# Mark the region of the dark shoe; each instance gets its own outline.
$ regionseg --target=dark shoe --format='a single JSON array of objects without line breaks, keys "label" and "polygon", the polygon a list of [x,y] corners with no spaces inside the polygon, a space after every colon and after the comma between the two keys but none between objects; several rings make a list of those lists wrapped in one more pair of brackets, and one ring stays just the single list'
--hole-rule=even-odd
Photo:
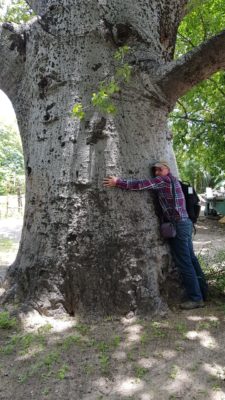
[{"label": "dark shoe", "polygon": [[201,301],[187,301],[183,303],[180,304],[180,308],[184,310],[190,310],[192,309],[204,307],[205,305],[203,300],[199,300]]}]

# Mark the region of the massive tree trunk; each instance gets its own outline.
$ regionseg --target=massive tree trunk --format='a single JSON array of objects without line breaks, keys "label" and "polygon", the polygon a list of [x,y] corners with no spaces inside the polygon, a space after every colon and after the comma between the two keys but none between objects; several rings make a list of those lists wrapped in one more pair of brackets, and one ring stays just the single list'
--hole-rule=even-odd
[{"label": "massive tree trunk", "polygon": [[[172,61],[177,28],[184,13],[186,1],[170,0],[135,1],[131,0],[76,0],[46,1],[30,0],[29,4],[39,16],[27,25],[18,27],[12,24],[2,24],[0,51],[3,60],[0,75],[0,86],[12,101],[16,113],[24,150],[26,178],[26,204],[21,243],[17,257],[6,277],[8,285],[7,294],[12,294],[17,300],[30,303],[40,311],[64,309],[72,315],[78,312],[126,313],[131,310],[156,311],[166,306],[162,294],[168,275],[170,260],[167,245],[160,239],[151,194],[147,192],[131,192],[104,189],[102,185],[103,177],[109,174],[137,178],[149,175],[149,163],[157,159],[168,159],[175,174],[176,166],[167,125],[167,117],[177,98],[199,81],[225,65],[224,33],[217,37],[213,46],[210,41],[177,62]],[[114,51],[126,42],[132,49],[128,62],[134,66],[131,81],[125,85],[116,99],[117,112],[114,116],[103,115],[90,106],[91,95],[106,76],[114,73]],[[82,121],[71,116],[72,106],[79,100],[87,107],[86,118]],[[200,65],[198,56],[208,56],[207,61]],[[188,75],[189,68],[194,70],[194,79]],[[219,51],[214,50],[217,38]]]}]

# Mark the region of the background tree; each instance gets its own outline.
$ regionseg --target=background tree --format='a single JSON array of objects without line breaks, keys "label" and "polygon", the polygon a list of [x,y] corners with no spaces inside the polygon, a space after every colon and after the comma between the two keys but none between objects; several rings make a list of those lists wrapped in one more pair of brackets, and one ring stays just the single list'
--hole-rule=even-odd
[{"label": "background tree", "polygon": [[17,194],[19,188],[24,192],[24,167],[22,146],[18,132],[11,126],[0,123],[0,194]]},{"label": "background tree", "polygon": [[[188,180],[195,184],[200,192],[204,191],[206,186],[213,186],[225,177],[225,154],[223,150],[225,145],[225,137],[224,132],[225,124],[224,120],[225,104],[225,74],[223,70],[215,74],[207,80],[199,84],[190,91],[178,101],[171,115],[172,130],[174,137],[174,147],[178,162],[178,165],[183,179]],[[206,0],[205,2],[197,2],[191,11],[184,19],[179,27],[176,45],[176,57],[179,57],[213,35],[221,31],[225,25],[225,14],[220,10],[223,10],[224,4],[223,0]]]},{"label": "background tree", "polygon": [[[161,241],[158,232],[158,223],[149,193],[133,193],[106,190],[101,186],[104,175],[112,174],[129,177],[141,177],[149,174],[149,162],[161,158],[167,158],[176,174],[176,165],[167,124],[167,119],[177,100],[197,84],[225,66],[225,31],[213,36],[177,60],[173,59],[177,30],[186,10],[187,0],[153,0],[149,2],[126,0],[122,2],[117,0],[104,1],[62,0],[58,2],[51,0],[29,0],[28,4],[38,16],[27,24],[2,23],[1,32],[0,53],[1,57],[0,82],[1,87],[13,103],[21,135],[25,160],[26,182],[26,203],[22,239],[17,257],[7,276],[8,294],[23,302],[28,302],[41,311],[63,309],[70,313],[85,311],[109,313],[124,313],[131,310],[154,311],[164,308],[170,261],[167,245]],[[116,67],[115,53],[124,44],[132,49],[127,55],[126,62],[132,69],[130,82],[123,81],[119,91],[115,91],[112,97],[118,113],[106,116],[92,106],[90,100],[100,82],[113,75]],[[72,107],[81,102],[87,110],[84,119],[80,120],[71,116]]]},{"label": "background tree", "polygon": [[0,19],[2,22],[6,20],[9,22],[13,22],[19,24],[24,22],[28,22],[34,15],[33,11],[32,10],[24,0],[12,0],[12,1],[5,4],[4,0],[0,4],[0,15]]}]

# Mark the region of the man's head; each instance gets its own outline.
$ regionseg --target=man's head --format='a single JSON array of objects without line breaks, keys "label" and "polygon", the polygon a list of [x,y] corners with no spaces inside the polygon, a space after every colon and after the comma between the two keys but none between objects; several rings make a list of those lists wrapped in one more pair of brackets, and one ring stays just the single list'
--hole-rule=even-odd
[{"label": "man's head", "polygon": [[152,171],[154,176],[166,176],[170,172],[170,168],[168,162],[166,161],[156,161],[152,166]]}]

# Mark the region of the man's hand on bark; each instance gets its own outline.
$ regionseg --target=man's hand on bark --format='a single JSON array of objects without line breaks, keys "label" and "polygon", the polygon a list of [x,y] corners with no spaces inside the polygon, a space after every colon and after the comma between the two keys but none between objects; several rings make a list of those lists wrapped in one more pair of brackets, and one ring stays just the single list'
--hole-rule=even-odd
[{"label": "man's hand on bark", "polygon": [[110,177],[105,177],[103,181],[103,185],[106,187],[115,187],[116,185],[116,183],[118,178],[114,176],[108,176]]}]

